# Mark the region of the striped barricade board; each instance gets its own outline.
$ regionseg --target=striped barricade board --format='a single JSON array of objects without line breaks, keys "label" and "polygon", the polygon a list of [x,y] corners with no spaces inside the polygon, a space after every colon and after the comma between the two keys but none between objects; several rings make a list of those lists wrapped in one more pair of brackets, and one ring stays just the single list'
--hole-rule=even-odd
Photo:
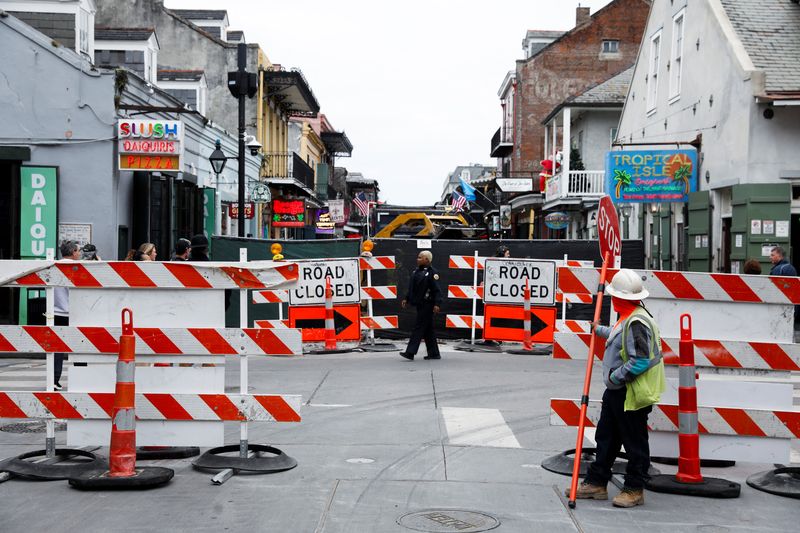
[{"label": "striped barricade board", "polygon": [[[691,272],[651,271],[635,271],[642,276],[644,285],[650,294],[644,303],[659,325],[662,335],[667,338],[678,338],[680,334],[677,317],[688,312],[693,318],[694,337],[724,341],[743,341],[792,343],[794,339],[793,317],[795,304],[800,304],[800,278]],[[599,269],[565,267],[559,269],[558,286],[561,293],[591,295],[596,292],[599,281]],[[616,271],[610,269],[608,279],[612,279]]]},{"label": "striped barricade board", "polygon": [[470,285],[448,285],[448,298],[461,299],[483,299],[484,290],[483,286],[474,287]]},{"label": "striped barricade board", "polygon": [[[297,355],[302,354],[301,335],[299,330],[293,329],[274,330],[251,328],[157,328],[135,327],[136,355]],[[117,355],[119,351],[118,339],[121,335],[121,327],[82,326],[0,326],[0,352],[13,353],[57,352],[64,353]]]},{"label": "striped barricade board", "polygon": [[464,328],[471,329],[473,326],[477,329],[482,329],[484,324],[484,316],[478,316],[474,317],[471,315],[452,315],[448,314],[446,317],[446,328]]},{"label": "striped barricade board", "polygon": [[254,325],[256,328],[275,329],[290,328],[290,321],[287,319],[279,320],[281,319],[264,319],[262,320],[254,320]]},{"label": "striped barricade board", "polygon": [[464,269],[473,270],[477,264],[478,270],[483,270],[484,268],[486,257],[482,257],[468,256],[451,256],[449,258],[449,268],[456,269]]},{"label": "striped barricade board", "polygon": [[374,256],[372,257],[359,257],[359,262],[360,270],[390,270],[396,268],[395,256]]},{"label": "striped barricade board", "polygon": [[262,289],[293,285],[298,277],[297,263],[287,262],[260,261],[244,263],[227,263],[207,262],[199,263],[177,262],[144,262],[122,261],[113,262],[64,260],[60,261],[8,260],[0,262],[0,285],[39,287],[51,286],[92,289],[109,288],[126,289]]},{"label": "striped barricade board", "polygon": [[398,315],[387,315],[389,316],[373,317],[361,317],[361,329],[364,330],[393,329],[397,329],[399,325]]},{"label": "striped barricade board", "polygon": [[361,287],[361,300],[372,300],[397,299],[397,286],[368,286],[366,287]]},{"label": "striped barricade board", "polygon": [[[800,371],[800,344],[738,341],[727,341],[694,339],[694,354],[696,367],[701,368],[757,370],[786,372],[791,371]],[[589,323],[584,321],[567,321],[586,328],[583,332],[569,331],[558,331],[555,336],[553,354],[553,358],[586,360],[591,336],[588,331]],[[666,365],[676,365],[680,364],[679,353],[679,338],[662,338],[662,351]],[[602,359],[605,348],[605,339],[597,338],[595,344],[595,356]]]},{"label": "striped barricade board", "polygon": [[[174,394],[153,393],[137,393],[135,397],[136,418],[140,420],[165,421],[253,421],[300,422],[301,418],[298,412],[301,404],[301,395]],[[110,420],[114,401],[114,393],[106,392],[87,393],[75,392],[0,392],[0,418],[26,418],[82,420]]]},{"label": "striped barricade board", "polygon": [[256,304],[267,303],[285,303],[289,301],[289,290],[263,290],[261,291],[253,291],[252,296],[252,303]]}]

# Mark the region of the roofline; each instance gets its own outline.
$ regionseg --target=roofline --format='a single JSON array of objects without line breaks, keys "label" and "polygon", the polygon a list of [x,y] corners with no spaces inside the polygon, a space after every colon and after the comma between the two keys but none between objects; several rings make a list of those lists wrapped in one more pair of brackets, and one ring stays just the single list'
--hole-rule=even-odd
[{"label": "roofline", "polygon": [[613,108],[618,108],[622,110],[624,106],[624,102],[614,103],[603,102],[593,103],[577,103],[565,101],[554,108],[541,122],[542,125],[547,125],[562,109],[567,108],[575,109],[582,108],[608,109]]},{"label": "roofline", "polygon": [[[618,0],[613,0],[607,4],[593,14],[590,15],[589,20],[583,24],[574,26],[574,27],[564,33],[560,36],[526,59],[517,60],[517,63],[526,63],[532,60],[564,39],[577,31],[582,29],[594,21],[595,17],[611,7]],[[652,0],[640,0],[640,1],[649,5],[652,11]],[[711,0],[715,2],[720,0]]]},{"label": "roofline", "polygon": [[743,81],[751,80],[753,83],[753,94],[757,95],[765,93],[766,80],[766,76],[765,72],[756,68],[737,33],[720,0],[709,0],[708,3],[712,14],[716,19],[730,49],[743,76]]},{"label": "roofline", "polygon": [[498,91],[498,97],[502,99],[510,87],[516,79],[516,70],[509,70],[504,78]]}]

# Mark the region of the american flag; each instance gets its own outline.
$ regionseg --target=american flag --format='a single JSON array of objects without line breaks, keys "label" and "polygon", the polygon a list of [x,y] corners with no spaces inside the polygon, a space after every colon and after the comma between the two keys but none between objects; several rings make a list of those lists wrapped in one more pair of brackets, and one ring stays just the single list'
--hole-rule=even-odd
[{"label": "american flag", "polygon": [[368,216],[369,210],[368,200],[366,196],[363,192],[359,192],[355,197],[353,201],[358,208],[362,216]]},{"label": "american flag", "polygon": [[451,204],[455,211],[458,212],[464,209],[467,200],[465,196],[454,190],[451,196]]}]

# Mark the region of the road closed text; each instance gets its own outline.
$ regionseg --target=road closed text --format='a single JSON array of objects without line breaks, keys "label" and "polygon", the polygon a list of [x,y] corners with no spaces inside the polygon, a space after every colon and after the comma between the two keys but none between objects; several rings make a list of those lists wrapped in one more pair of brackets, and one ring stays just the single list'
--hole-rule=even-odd
[{"label": "road closed text", "polygon": [[337,304],[350,303],[358,303],[360,299],[359,271],[357,258],[350,259],[335,259],[324,261],[298,261],[299,271],[297,286],[290,290],[290,305],[319,305],[325,303],[326,279],[331,278],[332,301]]},{"label": "road closed text", "polygon": [[487,259],[485,268],[484,295],[484,301],[488,303],[511,304],[524,303],[526,280],[530,290],[530,297],[532,305],[555,305],[555,261],[527,260]]}]

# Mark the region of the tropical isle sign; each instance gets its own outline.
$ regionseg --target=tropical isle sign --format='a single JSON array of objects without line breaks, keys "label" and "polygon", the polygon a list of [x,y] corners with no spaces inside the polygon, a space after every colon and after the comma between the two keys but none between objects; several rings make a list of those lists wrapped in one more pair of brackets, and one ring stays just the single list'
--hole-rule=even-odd
[{"label": "tropical isle sign", "polygon": [[688,194],[695,191],[697,186],[697,154],[695,150],[647,150],[643,151],[611,151],[606,154],[606,190],[614,203],[655,203],[688,202]]}]

